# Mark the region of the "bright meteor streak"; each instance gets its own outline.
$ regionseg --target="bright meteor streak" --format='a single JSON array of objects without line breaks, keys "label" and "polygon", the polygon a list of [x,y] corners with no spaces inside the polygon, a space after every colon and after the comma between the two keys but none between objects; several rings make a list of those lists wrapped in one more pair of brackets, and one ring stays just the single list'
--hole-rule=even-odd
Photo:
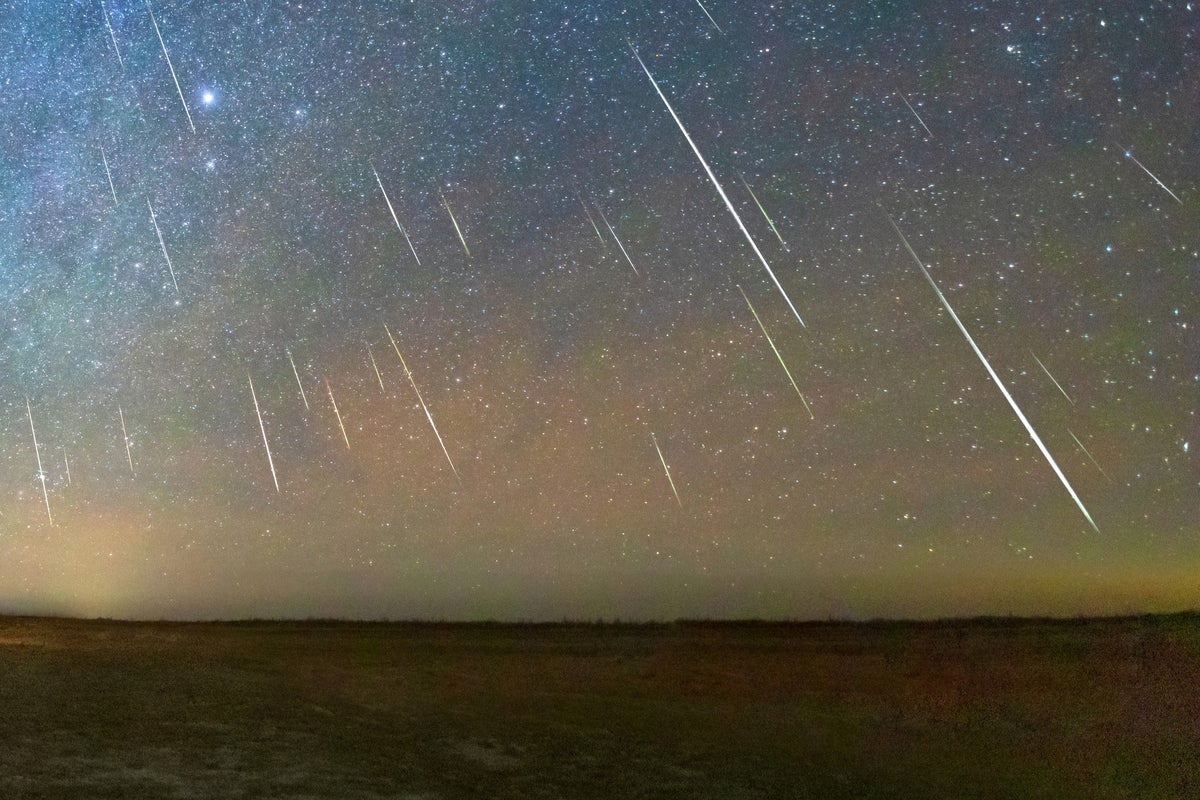
[{"label": "bright meteor streak", "polygon": [[698,4],[706,16],[714,27],[718,32],[723,34],[723,32],[701,1],[702,0],[697,0]]},{"label": "bright meteor streak", "polygon": [[147,198],[148,205],[151,217],[161,249],[168,266],[176,293],[179,294],[179,289],[172,263],[169,257],[161,231],[157,225],[156,216],[151,201]]},{"label": "bright meteor streak", "polygon": [[382,393],[386,395],[386,390],[383,383],[379,368],[373,354],[373,351],[369,343],[366,344],[372,366],[377,377]]},{"label": "bright meteor streak", "polygon": [[1178,203],[1183,204],[1183,201],[1169,188],[1151,172],[1130,152],[1126,150],[1125,155],[1132,160],[1163,189]]},{"label": "bright meteor streak", "polygon": [[903,94],[898,92],[899,95],[905,104],[916,118],[929,136],[930,140],[934,138],[932,133],[915,109],[904,96]]},{"label": "bright meteor streak", "polygon": [[40,458],[40,452],[36,437],[30,403],[27,396],[27,412],[30,423],[38,470],[38,476],[40,480],[49,523],[53,524],[52,518],[48,501],[48,494],[46,484],[46,476]]},{"label": "bright meteor streak", "polygon": [[102,1],[101,3],[102,11],[112,44],[122,70],[124,69],[123,62],[115,37],[115,35],[106,9]]},{"label": "bright meteor streak", "polygon": [[412,373],[408,368],[395,340],[385,323],[385,331],[400,361],[421,406],[451,468],[457,478],[461,478],[451,459],[447,449],[429,410],[424,401],[414,380]]},{"label": "bright meteor streak", "polygon": [[343,437],[348,450],[350,449],[350,445],[345,427],[329,384],[328,380],[326,378],[325,383],[329,397]]},{"label": "bright meteor streak", "polygon": [[656,81],[631,43],[627,41],[632,52],[682,133],[710,179],[752,249],[797,319],[803,327],[807,327],[773,271],[751,236],[748,230],[718,180],[660,88]]},{"label": "bright meteor streak", "polygon": [[136,475],[132,459],[129,439],[123,414],[123,410],[119,405],[118,408],[124,443],[127,455],[127,460],[131,471],[131,475]]},{"label": "bright meteor streak", "polygon": [[579,200],[583,209],[597,236],[602,245],[605,243],[604,239],[595,222],[586,204],[580,196]]},{"label": "bright meteor streak", "polygon": [[1041,368],[1068,401],[1074,406],[1075,402],[1067,393],[1033,351],[1030,349],[1030,353]]},{"label": "bright meteor streak", "polygon": [[404,237],[419,267],[421,263],[409,236],[404,228],[399,221],[395,211],[386,192],[379,175],[372,162],[371,165],[372,169],[392,217],[398,229]]},{"label": "bright meteor streak", "polygon": [[299,391],[306,409],[306,411],[310,410],[305,391],[299,376],[297,368],[291,353],[290,350],[287,354],[299,389]]},{"label": "bright meteor streak", "polygon": [[105,168],[106,174],[115,205],[119,204],[115,191],[115,189],[103,146],[101,144],[100,149],[103,163]]},{"label": "bright meteor streak", "polygon": [[248,372],[247,376],[257,417],[259,423],[266,452],[274,483],[277,493],[280,491],[277,476],[267,438],[265,427],[250,374]]},{"label": "bright meteor streak", "polygon": [[618,237],[615,231],[607,219],[602,209],[597,208],[598,212],[605,223],[612,236],[617,243],[622,253],[635,273],[640,277],[640,273],[634,264],[631,258]]},{"label": "bright meteor streak", "polygon": [[466,254],[470,258],[472,257],[462,232],[458,224],[451,208],[443,192],[439,188],[439,194],[441,197],[442,203],[450,218]]},{"label": "bright meteor streak", "polygon": [[1099,534],[1099,529],[1090,514],[1034,429],[1002,382],[957,315],[942,292],[893,219],[888,214],[888,220],[896,231],[908,251],[935,292],[940,301],[964,336],[994,382],[1045,458],[1093,529]]},{"label": "bright meteor streak", "polygon": [[767,213],[753,190],[746,181],[744,176],[739,176],[743,185],[749,193],[767,222],[772,231],[786,251],[787,246],[777,229],[772,220]]},{"label": "bright meteor streak", "polygon": [[652,431],[652,439],[667,478],[678,505],[682,509],[682,504],[672,477],[670,471],[656,438],[655,434]]},{"label": "bright meteor streak", "polygon": [[162,36],[152,11],[149,0],[147,0],[146,4],[155,30],[158,37],[166,60],[186,115],[192,132],[195,133],[195,128],[188,108]]},{"label": "bright meteor streak", "polygon": [[810,415],[810,419],[815,419],[811,408],[798,387],[776,346],[766,329],[746,294],[739,285],[737,288],[742,295],[746,302],[761,330],[774,352],[790,382]]}]

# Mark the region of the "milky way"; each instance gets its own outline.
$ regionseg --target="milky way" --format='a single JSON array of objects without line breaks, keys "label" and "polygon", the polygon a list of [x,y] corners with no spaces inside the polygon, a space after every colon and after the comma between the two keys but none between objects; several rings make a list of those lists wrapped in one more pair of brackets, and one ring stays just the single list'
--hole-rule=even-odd
[{"label": "milky way", "polygon": [[[1200,9],[1183,2],[1090,8],[1029,3],[662,3],[650,10],[611,3],[204,3],[144,2],[11,4],[0,13],[0,611],[151,617],[310,616],[490,618],[853,617],[1156,610],[1200,605],[1196,280],[1200,273]],[[894,234],[890,214],[1062,471],[1061,483]],[[1064,488],[1068,481],[1096,522],[1096,532]]]}]

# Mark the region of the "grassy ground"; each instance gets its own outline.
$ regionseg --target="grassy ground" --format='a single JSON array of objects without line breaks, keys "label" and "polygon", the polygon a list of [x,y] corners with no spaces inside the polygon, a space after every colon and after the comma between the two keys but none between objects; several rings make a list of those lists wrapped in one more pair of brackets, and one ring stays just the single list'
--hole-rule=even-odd
[{"label": "grassy ground", "polygon": [[0,618],[0,797],[9,798],[692,798],[1200,798],[1200,616],[1063,622],[1027,621],[849,625],[481,626],[312,623],[183,624]]}]

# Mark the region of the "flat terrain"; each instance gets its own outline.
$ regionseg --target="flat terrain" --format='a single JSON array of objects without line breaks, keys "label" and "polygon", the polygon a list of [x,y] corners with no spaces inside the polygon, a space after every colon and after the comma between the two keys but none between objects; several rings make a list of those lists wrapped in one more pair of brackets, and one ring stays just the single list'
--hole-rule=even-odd
[{"label": "flat terrain", "polygon": [[1200,616],[1063,621],[1003,620],[926,624],[459,625],[319,623],[131,623],[0,617],[0,797],[7,798],[711,798],[1200,798]]}]

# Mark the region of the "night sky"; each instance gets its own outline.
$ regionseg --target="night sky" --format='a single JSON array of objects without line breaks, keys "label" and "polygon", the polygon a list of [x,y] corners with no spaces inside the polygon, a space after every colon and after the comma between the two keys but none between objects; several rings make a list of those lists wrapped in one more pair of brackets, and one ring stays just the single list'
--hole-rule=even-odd
[{"label": "night sky", "polygon": [[[7,2],[0,12],[0,611],[134,617],[323,616],[478,619],[897,616],[1125,612],[1200,607],[1197,290],[1200,267],[1200,5],[1173,3],[659,3],[316,3],[160,1],[151,12],[140,2]],[[904,247],[890,214],[1099,527],[1094,531]],[[636,47],[807,326],[798,323],[625,41]],[[756,308],[796,388],[737,288]]]}]

